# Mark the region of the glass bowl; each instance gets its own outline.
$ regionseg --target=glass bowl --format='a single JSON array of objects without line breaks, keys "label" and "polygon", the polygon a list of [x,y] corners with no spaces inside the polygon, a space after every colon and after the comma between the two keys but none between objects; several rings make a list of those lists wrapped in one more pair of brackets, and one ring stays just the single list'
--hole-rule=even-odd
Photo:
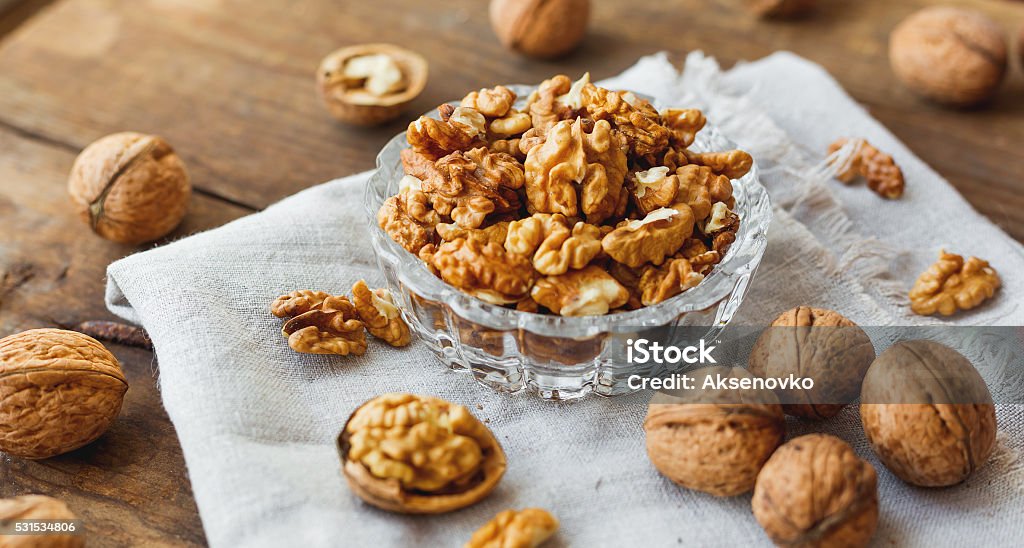
[{"label": "glass bowl", "polygon": [[[612,396],[633,392],[628,383],[630,375],[652,375],[652,365],[633,365],[622,359],[624,338],[642,331],[685,327],[688,334],[703,333],[704,340],[714,340],[735,315],[766,248],[766,233],[772,214],[768,193],[760,183],[756,163],[745,176],[733,182],[736,211],[741,220],[737,238],[724,258],[699,285],[663,302],[637,310],[601,316],[567,317],[522,312],[486,303],[464,293],[433,275],[419,259],[396,243],[376,224],[376,213],[386,199],[397,192],[403,173],[399,152],[409,146],[403,133],[390,140],[377,156],[377,171],[370,177],[364,193],[364,206],[377,262],[413,331],[425,342],[441,362],[453,370],[469,373],[478,383],[500,392],[532,392],[544,399],[559,400],[578,398],[590,394]],[[737,148],[709,124],[698,135],[692,151],[721,151]],[[519,95],[518,109],[534,87],[508,86]]]}]

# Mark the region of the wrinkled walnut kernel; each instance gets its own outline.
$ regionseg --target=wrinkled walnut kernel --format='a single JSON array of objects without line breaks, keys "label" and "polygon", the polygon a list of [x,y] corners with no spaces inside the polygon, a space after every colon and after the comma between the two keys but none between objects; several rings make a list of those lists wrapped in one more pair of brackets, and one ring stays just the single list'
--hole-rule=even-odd
[{"label": "wrinkled walnut kernel", "polygon": [[350,486],[366,502],[387,510],[408,513],[441,513],[464,507],[479,501],[491,491],[503,475],[506,466],[504,453],[491,432],[464,407],[434,397],[393,393],[382,395],[363,404],[352,414],[339,437],[339,445],[344,461],[344,472]]},{"label": "wrinkled walnut kernel", "polygon": [[611,258],[627,266],[637,268],[648,262],[658,266],[669,256],[676,253],[693,232],[694,222],[692,212],[686,204],[675,204],[671,207],[655,210],[641,220],[624,221],[602,240],[602,248]]},{"label": "wrinkled walnut kernel", "polygon": [[312,310],[289,319],[282,327],[282,332],[287,339],[290,347],[297,352],[314,354],[361,355],[365,353],[367,345],[363,322],[358,319],[355,308],[346,297],[332,297],[324,301],[320,309]]},{"label": "wrinkled walnut kernel", "polygon": [[391,292],[383,288],[371,290],[364,280],[359,280],[352,286],[352,302],[359,317],[370,334],[395,347],[407,346],[411,341],[410,329],[402,317],[399,308],[395,305]]},{"label": "wrinkled walnut kernel", "polygon": [[474,533],[470,540],[462,548],[535,548],[541,545],[557,531],[559,524],[558,520],[548,512],[539,508],[528,508],[518,511],[509,509],[501,512]]},{"label": "wrinkled walnut kernel", "polygon": [[271,304],[271,311],[273,315],[279,318],[288,318],[299,315],[314,309],[319,309],[322,303],[332,295],[325,292],[309,290],[299,290],[280,296]]},{"label": "wrinkled walnut kernel", "polygon": [[968,310],[976,307],[994,295],[1001,285],[1000,277],[987,261],[972,257],[964,261],[963,256],[940,251],[939,260],[919,276],[909,294],[912,310],[919,315],[931,315],[937,312],[945,316],[950,316],[958,310]]},{"label": "wrinkled walnut kernel", "polygon": [[441,244],[430,259],[444,281],[480,299],[493,304],[509,304],[517,302],[527,295],[534,282],[534,272],[529,260],[517,254],[507,253],[502,246],[492,243],[483,244],[472,240],[459,239]]},{"label": "wrinkled walnut kernel", "polygon": [[504,245],[507,251],[530,257],[537,271],[545,275],[554,275],[563,274],[570,269],[580,269],[584,267],[601,252],[601,230],[596,226],[578,222],[573,225],[561,214],[549,214],[537,213],[530,217],[511,223]]},{"label": "wrinkled walnut kernel", "polygon": [[828,153],[832,164],[839,164],[840,172],[835,176],[844,183],[852,182],[858,174],[864,177],[867,181],[869,188],[884,198],[897,199],[904,195],[905,181],[902,171],[895,163],[891,156],[880,151],[865,140],[857,139],[853,144],[853,149],[845,159],[832,156],[849,143],[848,139],[839,139],[829,146]]},{"label": "wrinkled walnut kernel", "polygon": [[616,308],[623,306],[629,300],[629,292],[609,274],[599,267],[591,265],[581,270],[573,270],[557,276],[548,276],[537,281],[532,290],[531,295],[534,300],[554,313],[564,316],[576,316],[603,315]]}]

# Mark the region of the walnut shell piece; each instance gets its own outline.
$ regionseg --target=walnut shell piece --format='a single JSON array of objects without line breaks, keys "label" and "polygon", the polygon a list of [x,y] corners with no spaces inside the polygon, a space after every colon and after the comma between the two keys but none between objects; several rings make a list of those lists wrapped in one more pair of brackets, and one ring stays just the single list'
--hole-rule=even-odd
[{"label": "walnut shell piece", "polygon": [[168,234],[179,224],[186,213],[191,193],[190,179],[184,164],[169,144],[160,137],[131,132],[124,132],[105,136],[86,147],[75,160],[68,181],[69,193],[81,216],[95,233],[108,240],[133,245],[156,240]]},{"label": "walnut shell piece", "polygon": [[831,435],[810,434],[795,438],[780,447],[768,460],[758,475],[752,500],[752,507],[755,518],[776,545],[797,547],[866,546],[876,530],[878,518],[877,475],[871,464],[859,458],[847,443]]},{"label": "walnut shell piece", "polygon": [[751,490],[762,466],[783,440],[785,433],[785,418],[774,394],[766,390],[700,389],[705,379],[751,379],[751,375],[742,368],[714,366],[692,372],[696,389],[669,393],[658,393],[652,398],[644,424],[647,452],[652,463],[662,474],[681,486],[721,497],[735,496]]},{"label": "walnut shell piece", "polygon": [[942,6],[935,6],[920,10],[909,16],[894,29],[890,37],[889,50],[890,63],[895,74],[911,91],[939,103],[954,106],[970,106],[991,98],[1004,78],[1007,67],[1007,54],[1006,37],[1000,26],[982,13],[970,9]]},{"label": "walnut shell piece", "polygon": [[558,520],[544,509],[536,508],[527,508],[522,510],[506,510],[499,513],[474,533],[470,540],[465,544],[463,548],[537,548],[555,534],[559,526]]},{"label": "walnut shell piece", "polygon": [[352,286],[352,302],[359,317],[370,334],[395,347],[407,346],[411,341],[411,333],[409,327],[402,317],[400,309],[395,305],[394,300],[389,290],[385,288],[370,289],[364,280],[359,280]]},{"label": "walnut shell piece", "polygon": [[339,49],[327,55],[320,63],[317,74],[317,85],[326,108],[333,117],[343,122],[361,126],[379,125],[397,118],[403,111],[425,88],[428,74],[428,63],[422,56],[410,50],[389,44],[376,43],[355,45]]},{"label": "walnut shell piece", "polygon": [[953,485],[961,482],[984,464],[993,451],[996,435],[996,417],[991,395],[981,376],[966,358],[953,349],[934,341],[916,340],[897,343],[882,353],[871,366],[864,380],[860,413],[865,433],[876,453],[889,469],[904,481],[915,485],[928,487]]},{"label": "walnut shell piece", "polygon": [[503,46],[529,56],[544,59],[555,58],[566,54],[575,49],[585,36],[589,17],[590,7],[590,0],[491,0],[489,14],[492,27]]},{"label": "walnut shell piece", "polygon": [[84,334],[58,329],[35,329],[0,338],[0,450],[15,456],[32,459],[47,458],[74,450],[95,440],[107,430],[119,413],[128,384],[117,360],[101,343]]},{"label": "walnut shell piece", "polygon": [[953,315],[957,311],[975,308],[988,299],[992,298],[1001,285],[1001,280],[997,272],[985,261],[975,257],[970,257],[965,261],[962,256],[941,250],[939,260],[918,277],[909,294],[912,311],[920,315],[931,315],[937,312],[945,316]]},{"label": "walnut shell piece", "polygon": [[[20,520],[52,520],[70,521],[79,519],[63,501],[51,497],[40,495],[25,495],[6,499],[0,499],[0,522]],[[4,548],[80,548],[85,546],[85,536],[79,531],[75,534],[60,534],[4,535],[0,539]]]},{"label": "walnut shell piece", "polygon": [[413,514],[436,514],[452,511],[474,504],[489,494],[500,480],[506,470],[506,457],[500,445],[490,430],[464,407],[435,397],[400,393],[391,393],[379,396],[363,404],[353,412],[338,438],[338,445],[343,464],[343,472],[351,489],[367,503],[388,511]]},{"label": "walnut shell piece", "polygon": [[749,358],[749,368],[752,373],[761,377],[783,378],[789,375],[813,379],[814,384],[812,389],[795,388],[777,391],[785,412],[790,415],[812,419],[830,418],[858,397],[862,381],[876,354],[869,336],[854,322],[831,310],[801,306],[781,313],[756,341]]}]

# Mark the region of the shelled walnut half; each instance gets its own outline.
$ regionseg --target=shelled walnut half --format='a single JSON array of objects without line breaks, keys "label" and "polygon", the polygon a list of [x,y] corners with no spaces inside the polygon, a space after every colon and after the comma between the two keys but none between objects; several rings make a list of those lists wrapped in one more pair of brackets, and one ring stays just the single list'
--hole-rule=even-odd
[{"label": "shelled walnut half", "polygon": [[493,519],[477,530],[463,548],[536,548],[553,536],[558,529],[559,523],[557,519],[545,510],[538,508],[527,508],[522,510],[506,510],[497,514]]},{"label": "shelled walnut half", "polygon": [[938,261],[918,277],[909,295],[912,311],[920,315],[930,315],[938,313],[948,317],[960,310],[967,310],[977,307],[986,300],[992,298],[1001,285],[1001,280],[997,272],[985,261],[975,257],[970,257],[965,261],[962,256],[941,250]]},{"label": "shelled walnut half", "polygon": [[411,101],[420,94],[426,85],[428,70],[428,64],[422,56],[407,49],[392,45],[379,43],[355,45],[334,51],[323,59],[317,72],[317,83],[325,105],[332,116],[342,121],[363,126],[379,125],[396,118]]},{"label": "shelled walnut half", "polygon": [[489,494],[500,480],[506,469],[506,456],[492,432],[464,407],[435,397],[391,392],[365,402],[350,416],[338,438],[338,446],[343,465],[343,472],[352,491],[369,504],[388,511],[413,514],[436,514],[452,511],[474,504]]}]

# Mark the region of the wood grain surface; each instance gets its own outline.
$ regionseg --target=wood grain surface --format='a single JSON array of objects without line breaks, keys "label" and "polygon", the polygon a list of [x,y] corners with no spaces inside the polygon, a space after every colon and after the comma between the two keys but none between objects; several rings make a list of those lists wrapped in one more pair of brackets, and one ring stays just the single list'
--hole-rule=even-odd
[{"label": "wood grain surface", "polygon": [[[1024,238],[1024,77],[1017,62],[993,103],[967,111],[947,110],[919,100],[898,84],[887,67],[887,34],[900,19],[931,2],[924,0],[821,0],[821,9],[809,19],[791,22],[759,22],[742,9],[742,0],[683,0],[644,2],[595,0],[590,32],[582,48],[560,62],[538,62],[503,51],[490,30],[484,0],[310,0],[299,2],[261,0],[19,0],[0,16],[0,336],[30,328],[112,318],[102,303],[105,265],[139,249],[97,239],[73,214],[65,190],[66,175],[77,152],[99,136],[127,129],[160,134],[173,144],[190,168],[197,191],[188,217],[172,238],[217,226],[316,183],[372,167],[376,151],[408,122],[409,117],[377,129],[354,129],[335,122],[325,114],[314,89],[314,72],[322,56],[335,48],[361,42],[386,41],[417,50],[430,61],[431,80],[410,109],[411,116],[472,89],[496,83],[532,83],[557,72],[605,77],[621,71],[642,55],[666,49],[676,61],[695,48],[716,56],[725,66],[787,48],[824,65],[875,116],[950,181],[981,211],[1018,239]],[[108,435],[84,449],[47,461],[24,461],[0,455],[0,497],[37,491],[62,498],[86,520],[92,546],[144,544],[189,545],[205,543],[181,453],[156,391],[157,367],[150,352],[112,345],[132,382],[122,415]],[[1015,34],[1024,20],[1024,3],[999,0],[953,2],[985,11]]]}]

